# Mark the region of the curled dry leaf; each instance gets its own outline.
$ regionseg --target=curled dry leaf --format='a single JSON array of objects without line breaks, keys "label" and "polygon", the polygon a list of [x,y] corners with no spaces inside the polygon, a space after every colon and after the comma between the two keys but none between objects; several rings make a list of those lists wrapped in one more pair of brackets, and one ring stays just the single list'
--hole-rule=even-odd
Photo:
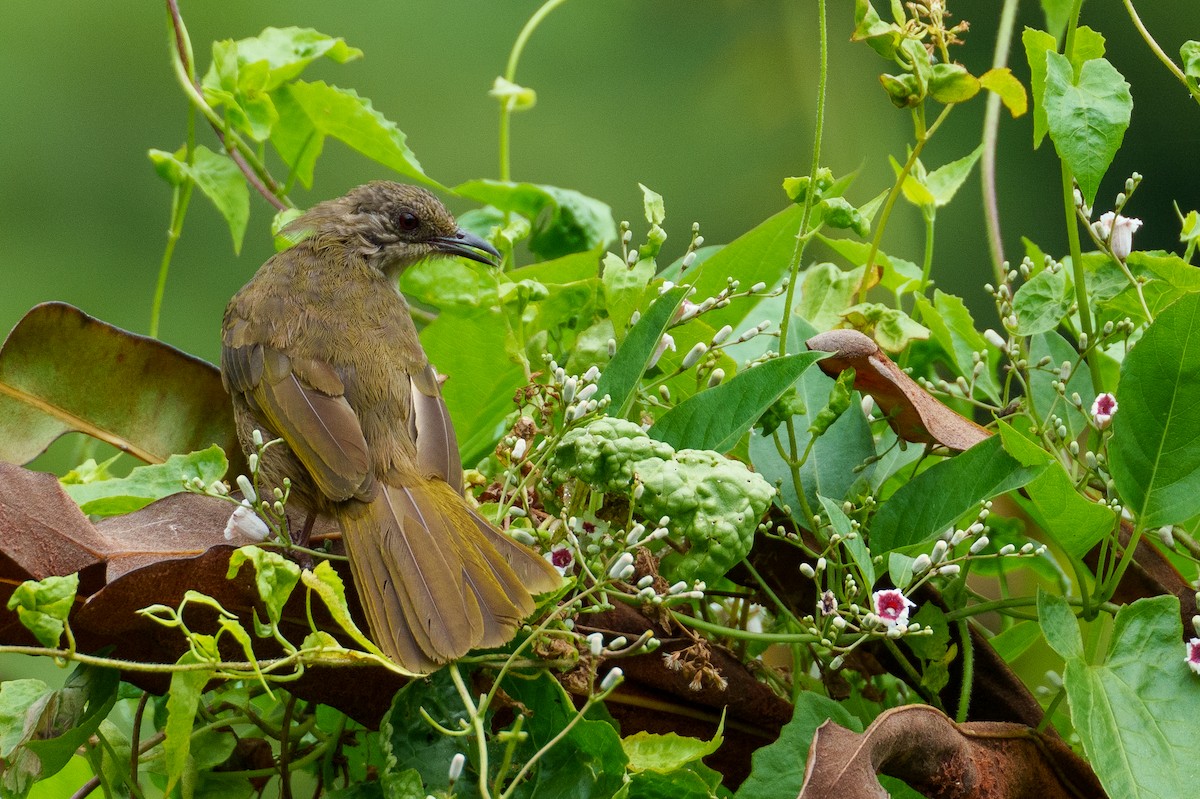
[{"label": "curled dry leaf", "polygon": [[84,432],[148,462],[161,462],[172,454],[196,451],[218,443],[227,454],[233,474],[246,471],[233,424],[232,408],[214,366],[154,339],[132,334],[93,318],[65,303],[47,303],[36,306],[15,326],[0,349],[0,461],[22,464],[32,460],[63,433]]},{"label": "curled dry leaf", "polygon": [[1059,739],[1041,735],[1025,725],[991,722],[957,724],[936,709],[920,704],[892,709],[879,716],[861,735],[828,721],[817,730],[809,750],[804,784],[797,799],[884,799],[889,795],[877,781],[877,773],[899,778],[925,795],[949,799],[1073,799],[1105,796],[1103,789],[1087,764]]},{"label": "curled dry leaf", "polygon": [[856,330],[840,329],[820,334],[809,339],[806,344],[810,350],[833,353],[818,363],[826,374],[835,377],[848,368],[855,369],[854,389],[870,395],[887,417],[889,423],[899,437],[910,442],[943,446],[954,451],[964,451],[988,437],[988,431],[939,402],[906,374],[867,336]]}]

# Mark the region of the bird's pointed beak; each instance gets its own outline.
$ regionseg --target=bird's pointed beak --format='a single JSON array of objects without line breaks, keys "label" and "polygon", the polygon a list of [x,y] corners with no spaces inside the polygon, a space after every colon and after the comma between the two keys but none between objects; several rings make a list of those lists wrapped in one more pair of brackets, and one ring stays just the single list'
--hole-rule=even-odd
[{"label": "bird's pointed beak", "polygon": [[495,267],[500,265],[501,255],[492,245],[480,237],[460,228],[451,236],[437,237],[432,241],[435,251],[442,254],[462,257]]}]

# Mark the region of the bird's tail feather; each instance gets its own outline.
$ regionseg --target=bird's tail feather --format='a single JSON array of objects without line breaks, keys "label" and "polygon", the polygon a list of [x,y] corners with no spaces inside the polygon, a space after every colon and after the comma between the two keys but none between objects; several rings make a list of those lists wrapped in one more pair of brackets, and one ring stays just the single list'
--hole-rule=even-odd
[{"label": "bird's tail feather", "polygon": [[444,481],[434,478],[401,486],[381,485],[371,502],[346,502],[338,514],[356,585],[374,638],[382,650],[402,667],[415,672],[427,673],[475,648],[499,646],[511,639],[521,621],[536,609],[531,595],[558,587],[562,579],[544,559],[489,525]]}]

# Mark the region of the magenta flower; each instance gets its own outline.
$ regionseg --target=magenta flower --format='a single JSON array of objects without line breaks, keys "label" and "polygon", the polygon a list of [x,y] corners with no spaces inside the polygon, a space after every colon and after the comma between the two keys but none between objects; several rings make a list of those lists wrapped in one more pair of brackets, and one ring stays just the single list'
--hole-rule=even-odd
[{"label": "magenta flower", "polygon": [[898,589],[887,589],[874,592],[872,596],[874,612],[887,627],[907,626],[910,609],[916,607],[915,603],[910,600]]},{"label": "magenta flower", "polygon": [[1200,675],[1200,638],[1193,638],[1186,643],[1187,650],[1187,654],[1185,659],[1189,668],[1195,673]]},{"label": "magenta flower", "polygon": [[565,546],[560,546],[553,549],[543,557],[558,571],[560,575],[567,575],[569,571],[573,571],[574,559],[574,555],[571,549]]},{"label": "magenta flower", "polygon": [[1101,393],[1096,398],[1092,405],[1091,412],[1094,422],[1097,428],[1103,430],[1109,425],[1118,408],[1118,404],[1113,394],[1109,393]]}]

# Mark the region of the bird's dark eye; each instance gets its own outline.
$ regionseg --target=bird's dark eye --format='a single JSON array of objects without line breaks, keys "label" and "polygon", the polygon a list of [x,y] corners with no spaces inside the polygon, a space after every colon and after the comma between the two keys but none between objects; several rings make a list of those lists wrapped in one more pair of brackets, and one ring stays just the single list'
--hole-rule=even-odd
[{"label": "bird's dark eye", "polygon": [[398,226],[401,230],[410,232],[415,230],[420,226],[420,221],[416,215],[410,211],[401,211],[397,217],[397,222]]}]

